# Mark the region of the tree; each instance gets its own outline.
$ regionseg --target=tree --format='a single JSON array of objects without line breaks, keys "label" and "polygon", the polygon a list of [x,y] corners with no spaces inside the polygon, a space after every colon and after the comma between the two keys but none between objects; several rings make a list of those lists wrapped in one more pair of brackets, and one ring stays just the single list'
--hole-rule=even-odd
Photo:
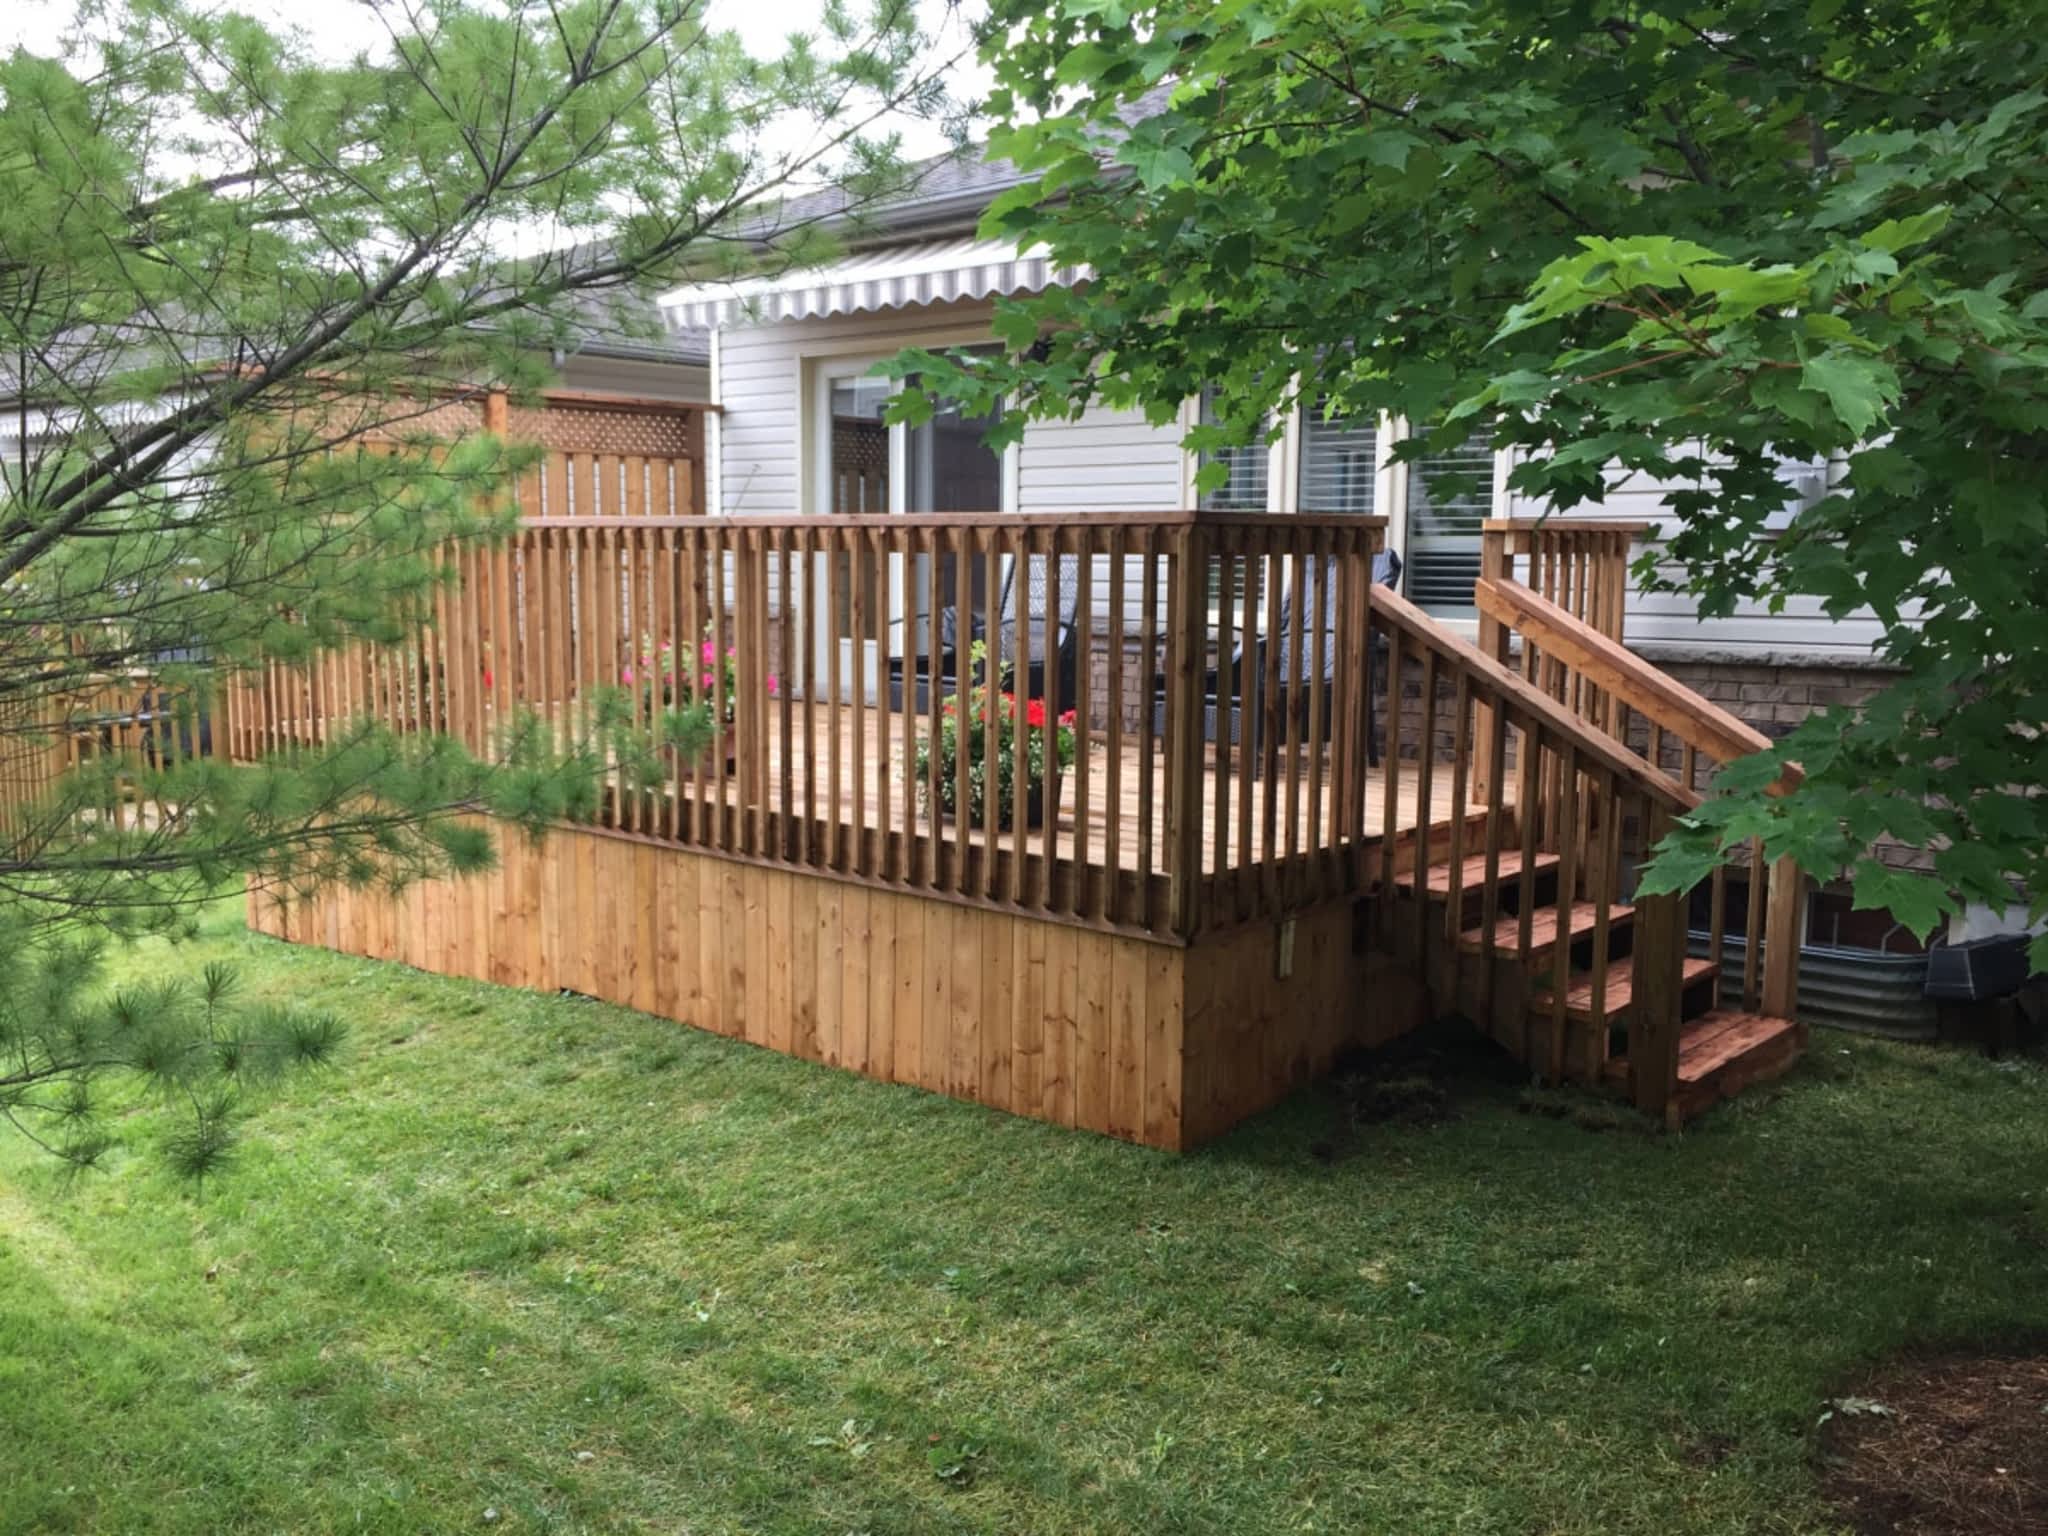
[{"label": "tree", "polygon": [[[1938,0],[1726,0],[1706,4],[1267,0],[1007,0],[998,6],[991,148],[1033,176],[990,208],[983,232],[1048,244],[1056,261],[1091,267],[1091,282],[1001,306],[1007,358],[902,358],[913,414],[935,393],[1011,404],[1010,433],[1027,417],[1141,403],[1157,422],[1210,382],[1225,418],[1194,445],[1256,434],[1266,412],[1302,399],[1345,413],[1390,412],[1432,429],[1439,446],[1488,421],[1497,446],[1526,450],[1513,483],[1564,510],[1599,499],[1611,463],[1677,482],[1675,533],[1640,577],[1687,591],[1710,616],[1744,599],[1818,598],[1832,615],[1874,611],[1901,679],[1859,713],[1829,711],[1719,778],[1720,795],[1665,845],[1654,880],[1680,890],[1752,833],[1819,876],[1852,869],[1859,906],[1887,907],[1923,935],[1960,897],[2006,905],[2016,883],[2048,905],[2048,751],[2040,731],[2048,701],[2048,253],[2048,49],[2035,6]],[[1829,495],[1788,515],[1783,464],[1832,460]],[[1933,879],[1894,873],[1867,851],[1882,836],[1935,851]],[[1804,764],[1804,787],[1783,799],[1765,794],[1783,759]]]},{"label": "tree", "polygon": [[[379,46],[337,62],[299,35],[183,0],[90,4],[55,55],[19,48],[0,61],[0,387],[9,451],[0,474],[0,766],[44,749],[106,678],[148,672],[163,736],[189,744],[209,728],[195,704],[254,662],[416,634],[449,570],[444,551],[507,532],[507,480],[523,450],[482,433],[448,442],[431,431],[434,409],[494,389],[526,392],[547,381],[547,356],[591,325],[650,328],[649,288],[678,272],[806,255],[816,231],[773,210],[789,194],[830,186],[848,208],[888,190],[897,175],[895,122],[947,113],[939,58],[907,0],[882,0],[861,19],[835,3],[776,60],[755,59],[704,23],[702,0],[379,0]],[[619,736],[619,711],[602,709],[591,732],[564,742],[523,722],[485,755],[360,723],[326,744],[251,766],[108,751],[0,817],[0,1114],[62,1155],[87,1163],[106,1147],[95,1090],[112,1078],[176,1089],[194,1111],[179,1161],[194,1173],[219,1163],[236,1086],[289,1060],[324,1059],[339,1034],[331,1021],[229,1010],[230,981],[107,993],[98,964],[108,938],[181,931],[199,904],[242,875],[288,890],[477,870],[492,858],[479,808],[534,830],[592,807],[607,763],[644,761],[652,745]],[[685,739],[706,723],[679,712],[665,729]]]}]

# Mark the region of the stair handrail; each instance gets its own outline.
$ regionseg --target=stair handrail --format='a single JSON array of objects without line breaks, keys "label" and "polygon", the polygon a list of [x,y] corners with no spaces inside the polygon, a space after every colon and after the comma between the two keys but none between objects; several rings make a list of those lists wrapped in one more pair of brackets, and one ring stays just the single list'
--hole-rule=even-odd
[{"label": "stair handrail", "polygon": [[[1486,575],[1475,586],[1475,602],[1481,614],[1500,627],[1504,647],[1506,632],[1516,633],[1544,660],[1578,673],[1605,697],[1637,713],[1682,744],[1682,783],[1690,791],[1696,781],[1695,757],[1722,764],[1770,748],[1769,737],[1527,586],[1506,576]],[[1765,872],[1760,841],[1753,841],[1743,987],[1743,1005],[1777,1017],[1795,1018],[1806,877],[1794,859],[1781,855]],[[1710,955],[1718,982],[1724,932],[1725,867],[1711,877]],[[1786,763],[1766,793],[1783,796],[1803,783],[1803,771],[1797,763]],[[1601,733],[1634,753],[1615,732],[1613,711],[1609,711],[1609,728]]]},{"label": "stair handrail", "polygon": [[[1706,756],[1724,762],[1769,749],[1770,738],[1520,582],[1509,578],[1483,577],[1474,588],[1479,610],[1534,644],[1540,652],[1587,676],[1595,685]],[[1786,764],[1768,793],[1781,796],[1804,781],[1798,764]]]},{"label": "stair handrail", "polygon": [[1408,636],[1450,658],[1470,674],[1483,692],[1493,693],[1495,703],[1530,716],[1560,740],[1572,743],[1583,757],[1680,815],[1701,803],[1699,795],[1564,706],[1391,589],[1377,584],[1370,590],[1371,607]]}]

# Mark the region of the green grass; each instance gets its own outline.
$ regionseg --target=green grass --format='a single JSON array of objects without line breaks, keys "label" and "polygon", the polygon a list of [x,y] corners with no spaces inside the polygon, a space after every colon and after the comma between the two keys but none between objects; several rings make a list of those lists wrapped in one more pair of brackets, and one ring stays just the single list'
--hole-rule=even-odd
[{"label": "green grass", "polygon": [[[1810,1433],[1828,1395],[1861,1363],[1915,1343],[2019,1337],[2048,1318],[2048,1075],[2037,1069],[1823,1034],[1808,1067],[1674,1139],[1589,1131],[1482,1093],[1445,1126],[1362,1130],[1328,1166],[1310,1148],[1330,1131],[1331,1101],[1312,1091],[1210,1150],[1181,1161],[796,1063],[615,1008],[438,979],[248,937],[224,913],[191,949],[138,951],[131,967],[241,960],[252,992],[341,1010],[355,1031],[341,1067],[291,1084],[260,1111],[235,1171],[196,1199],[144,1154],[70,1184],[17,1139],[0,1140],[0,1532],[474,1531],[530,1531],[769,1532],[1815,1532],[1835,1529],[1814,1488]],[[126,1129],[140,1148],[165,1129],[143,1112]]]}]

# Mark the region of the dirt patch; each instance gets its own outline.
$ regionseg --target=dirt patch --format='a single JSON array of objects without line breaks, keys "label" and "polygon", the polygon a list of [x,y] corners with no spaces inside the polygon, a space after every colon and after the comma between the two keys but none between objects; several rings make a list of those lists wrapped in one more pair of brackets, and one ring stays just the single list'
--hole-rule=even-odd
[{"label": "dirt patch", "polygon": [[2039,1536],[2048,1530],[2048,1355],[1934,1357],[1895,1363],[1870,1374],[1832,1403],[1820,1436],[1824,1487],[1860,1536]]},{"label": "dirt patch", "polygon": [[1332,1135],[1311,1145],[1317,1159],[1332,1162],[1347,1154],[1359,1129],[1381,1125],[1427,1127],[1456,1117],[1462,1100],[1478,1096],[1495,1096],[1527,1080],[1526,1069],[1463,1021],[1447,1020],[1407,1035],[1382,1048],[1348,1053],[1334,1065],[1329,1085],[1336,1115]]}]

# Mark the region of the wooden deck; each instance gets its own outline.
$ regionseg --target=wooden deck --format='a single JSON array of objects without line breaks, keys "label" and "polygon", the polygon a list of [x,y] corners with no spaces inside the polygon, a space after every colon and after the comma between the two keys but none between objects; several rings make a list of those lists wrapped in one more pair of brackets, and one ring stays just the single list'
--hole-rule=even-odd
[{"label": "wooden deck", "polygon": [[[1631,534],[1604,524],[1487,529],[1477,646],[1370,579],[1379,520],[1191,512],[718,519],[529,516],[508,548],[455,551],[435,622],[409,645],[274,668],[229,700],[228,737],[240,759],[327,738],[332,723],[368,712],[394,729],[444,732],[485,753],[512,719],[535,716],[578,738],[623,692],[652,740],[651,656],[703,653],[705,701],[728,726],[716,750],[650,784],[614,776],[593,820],[532,845],[505,840],[501,867],[479,879],[252,907],[252,921],[290,938],[517,985],[589,992],[805,1058],[1163,1147],[1187,1148],[1278,1100],[1351,1047],[1379,1043],[1437,1013],[1471,1018],[1548,1081],[1619,1082],[1639,1108],[1675,1121],[1794,1053],[1800,877],[1784,860],[1745,905],[1743,1014],[1776,1024],[1732,1027],[1714,985],[1690,982],[1680,899],[1636,890],[1633,875],[1669,822],[1698,805],[1702,770],[1761,745],[1618,644]],[[1056,781],[964,820],[936,807],[970,799],[970,763],[915,774],[915,749],[945,722],[930,696],[855,707],[793,696],[788,658],[823,658],[793,681],[829,699],[948,671],[937,624],[894,626],[858,571],[989,642],[1051,716],[1077,713],[1077,757]],[[1717,956],[1730,912],[1717,874],[1710,927]]]},{"label": "wooden deck", "polygon": [[[768,737],[764,770],[773,797],[783,797],[822,833],[813,863],[829,865],[834,857],[827,807],[838,806],[846,861],[852,862],[856,829],[952,848],[960,838],[956,817],[931,814],[928,786],[914,781],[896,710],[812,703],[792,702],[791,750],[786,759],[779,733]],[[1329,779],[1329,751],[1274,752],[1274,771],[1247,776],[1236,761],[1220,762],[1213,743],[1203,751],[1199,802],[1201,871],[1210,876],[1297,856],[1302,850],[1334,842],[1335,796],[1310,796],[1305,785]],[[1162,785],[1167,759],[1129,730],[1116,763],[1098,733],[1058,780],[1051,842],[1058,859],[1128,871],[1143,868],[1169,838]],[[1387,765],[1374,768],[1362,786],[1366,836],[1409,833],[1424,821],[1441,825],[1452,815],[1453,775],[1445,763],[1429,777],[1430,815],[1423,817],[1421,767],[1411,759],[1394,768],[1394,820],[1386,819]],[[680,819],[697,799],[719,800],[735,813],[749,805],[744,764],[725,770],[707,760],[689,770],[697,782],[679,803],[677,840],[693,841]],[[1017,828],[972,826],[967,835],[973,848],[1038,855],[1047,843],[1044,825]],[[633,825],[629,804],[627,830],[667,835],[667,807]],[[1228,796],[1226,837],[1216,837],[1220,795]],[[914,740],[926,735],[922,716]]]}]

